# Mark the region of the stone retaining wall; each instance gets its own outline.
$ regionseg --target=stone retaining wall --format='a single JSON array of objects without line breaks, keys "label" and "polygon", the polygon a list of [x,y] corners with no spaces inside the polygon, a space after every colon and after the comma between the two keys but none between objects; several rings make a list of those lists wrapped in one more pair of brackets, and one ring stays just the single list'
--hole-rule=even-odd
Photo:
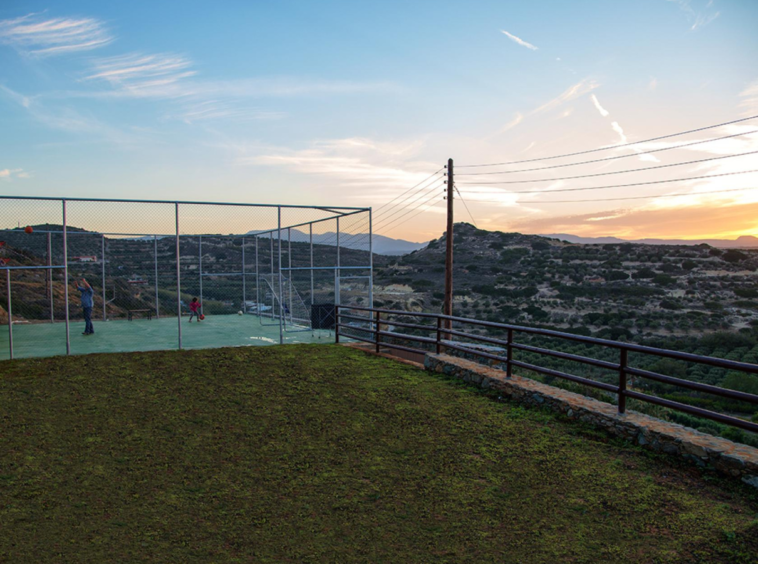
[{"label": "stone retaining wall", "polygon": [[510,398],[528,405],[547,407],[568,416],[604,429],[611,433],[654,451],[677,455],[687,459],[700,466],[710,466],[721,472],[740,479],[747,484],[758,488],[758,449],[700,432],[690,428],[632,411],[623,414],[618,414],[616,406],[515,375],[507,379],[503,371],[468,360],[445,355],[427,354],[424,363],[427,370],[449,375],[486,389],[495,389]]}]

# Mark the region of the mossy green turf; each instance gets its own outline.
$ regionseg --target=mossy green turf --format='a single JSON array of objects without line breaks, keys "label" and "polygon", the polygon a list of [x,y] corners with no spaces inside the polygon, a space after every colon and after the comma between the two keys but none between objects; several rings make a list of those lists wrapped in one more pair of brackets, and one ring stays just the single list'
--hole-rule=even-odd
[{"label": "mossy green turf", "polygon": [[610,562],[754,562],[756,557],[758,500],[746,485],[714,478],[670,459],[647,454],[558,416],[505,403],[449,379],[342,346],[290,345],[272,347],[156,352],[23,360],[0,362],[0,561],[17,562]]}]

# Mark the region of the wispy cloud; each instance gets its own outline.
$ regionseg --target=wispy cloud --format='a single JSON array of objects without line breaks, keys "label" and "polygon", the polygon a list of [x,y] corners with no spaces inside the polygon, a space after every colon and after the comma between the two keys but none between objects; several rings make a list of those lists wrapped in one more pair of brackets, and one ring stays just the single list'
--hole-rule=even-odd
[{"label": "wispy cloud", "polygon": [[500,31],[510,39],[516,43],[531,50],[538,50],[538,47],[530,43],[525,41],[518,37],[504,30]]},{"label": "wispy cloud", "polygon": [[500,130],[495,133],[495,135],[504,133],[515,127],[522,122],[524,118],[523,114],[517,112],[512,120],[505,124]]},{"label": "wispy cloud", "polygon": [[720,12],[712,10],[714,2],[713,0],[666,0],[675,4],[685,13],[688,20],[691,24],[690,30],[695,31],[708,25],[720,16]]},{"label": "wispy cloud", "polygon": [[323,183],[323,190],[332,190],[355,199],[377,205],[397,195],[398,191],[405,189],[427,178],[431,170],[439,168],[437,164],[418,159],[418,155],[425,145],[425,140],[413,140],[405,142],[381,142],[367,138],[346,138],[315,141],[310,147],[299,150],[271,147],[255,147],[250,155],[246,147],[235,161],[240,165],[247,165],[275,167],[306,176],[311,187]]},{"label": "wispy cloud", "polygon": [[755,80],[746,87],[740,94],[741,99],[740,106],[745,109],[745,115],[758,115],[758,80]]},{"label": "wispy cloud", "polygon": [[92,50],[106,45],[112,41],[113,37],[101,22],[92,18],[52,18],[44,19],[38,14],[30,14],[19,18],[0,20],[0,43],[8,45],[25,54],[35,56],[48,56],[73,52]]},{"label": "wispy cloud", "polygon": [[29,178],[29,174],[21,168],[11,169],[6,168],[4,169],[0,169],[0,179],[7,180],[11,180],[15,178]]},{"label": "wispy cloud", "polygon": [[622,127],[615,121],[614,120],[611,124],[612,129],[619,135],[622,144],[624,144],[628,143],[628,139],[625,134]]},{"label": "wispy cloud", "polygon": [[104,139],[114,142],[127,144],[143,141],[132,134],[109,125],[91,116],[85,115],[74,109],[66,106],[51,108],[46,106],[37,99],[33,99],[0,84],[0,93],[26,110],[32,118],[50,128],[77,134],[84,134],[95,138],[99,140]]},{"label": "wispy cloud", "polygon": [[206,94],[225,93],[229,96],[258,98],[275,97],[289,97],[323,95],[343,95],[367,93],[380,94],[396,94],[403,93],[404,89],[394,83],[383,81],[366,81],[305,79],[296,77],[268,77],[262,78],[226,81],[201,82],[196,85],[197,91]]},{"label": "wispy cloud", "polygon": [[591,99],[594,105],[598,111],[601,115],[601,116],[605,117],[609,116],[609,112],[602,107],[595,94],[591,94]]},{"label": "wispy cloud", "polygon": [[[643,150],[636,146],[632,146],[631,149],[635,152],[639,154],[639,160],[646,162],[661,162],[658,158],[653,155],[648,154],[644,154]],[[611,124],[612,129],[619,135],[621,144],[627,144],[629,141],[622,128],[617,121],[613,121]]]},{"label": "wispy cloud", "polygon": [[148,55],[132,53],[125,55],[99,59],[93,62],[94,72],[85,78],[89,80],[104,80],[125,95],[136,97],[175,97],[192,93],[180,86],[179,82],[194,75],[195,71],[190,69],[192,62],[186,58],[175,54],[162,54]]},{"label": "wispy cloud", "polygon": [[283,112],[270,111],[252,107],[241,107],[229,101],[215,100],[191,101],[184,105],[183,109],[175,114],[172,114],[167,117],[179,119],[189,124],[208,120],[223,119],[254,120],[262,120],[266,121],[277,120],[285,118],[287,114]]},{"label": "wispy cloud", "polygon": [[184,56],[170,53],[150,54],[133,53],[126,55],[97,59],[92,64],[92,70],[84,79],[90,81],[106,81],[114,90],[108,93],[98,92],[71,93],[85,97],[98,97],[171,98],[195,97],[207,102],[217,99],[285,97],[315,95],[400,92],[400,88],[393,84],[385,82],[362,82],[338,80],[317,80],[292,77],[274,77],[218,81],[199,79],[190,59]]},{"label": "wispy cloud", "polygon": [[[614,132],[618,134],[621,144],[625,144],[629,142],[627,136],[626,136],[622,127],[617,121],[612,121],[610,125]],[[610,114],[600,103],[596,95],[592,94],[590,97],[593,104],[602,117],[608,117]],[[644,154],[640,148],[633,146],[632,150],[641,155],[639,157],[640,161],[655,162],[660,162],[659,159],[652,155]]]},{"label": "wispy cloud", "polygon": [[648,84],[648,90],[651,91],[655,91],[658,83],[656,78],[652,76]]},{"label": "wispy cloud", "polygon": [[549,111],[554,109],[566,102],[592,91],[600,86],[595,80],[584,79],[579,82],[571,86],[557,97],[540,106],[533,111],[532,114],[537,114]]}]

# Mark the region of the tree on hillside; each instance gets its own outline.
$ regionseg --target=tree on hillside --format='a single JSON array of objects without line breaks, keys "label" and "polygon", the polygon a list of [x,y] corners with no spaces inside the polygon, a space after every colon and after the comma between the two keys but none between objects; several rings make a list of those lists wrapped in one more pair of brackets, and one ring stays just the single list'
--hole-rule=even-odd
[{"label": "tree on hillside", "polygon": [[721,258],[726,261],[734,264],[742,261],[748,258],[745,254],[739,251],[732,249],[730,249],[723,254]]}]

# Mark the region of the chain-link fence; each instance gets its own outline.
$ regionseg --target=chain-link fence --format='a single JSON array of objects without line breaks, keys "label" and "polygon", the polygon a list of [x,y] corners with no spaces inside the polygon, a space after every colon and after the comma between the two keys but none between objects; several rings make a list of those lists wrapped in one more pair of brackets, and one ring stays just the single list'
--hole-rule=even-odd
[{"label": "chain-link fence", "polygon": [[328,340],[334,324],[334,304],[372,305],[371,211],[367,208],[323,207],[184,202],[0,197],[0,274],[4,275],[0,291],[0,321],[9,328],[0,334],[0,355],[6,358],[104,352],[214,347]]}]

